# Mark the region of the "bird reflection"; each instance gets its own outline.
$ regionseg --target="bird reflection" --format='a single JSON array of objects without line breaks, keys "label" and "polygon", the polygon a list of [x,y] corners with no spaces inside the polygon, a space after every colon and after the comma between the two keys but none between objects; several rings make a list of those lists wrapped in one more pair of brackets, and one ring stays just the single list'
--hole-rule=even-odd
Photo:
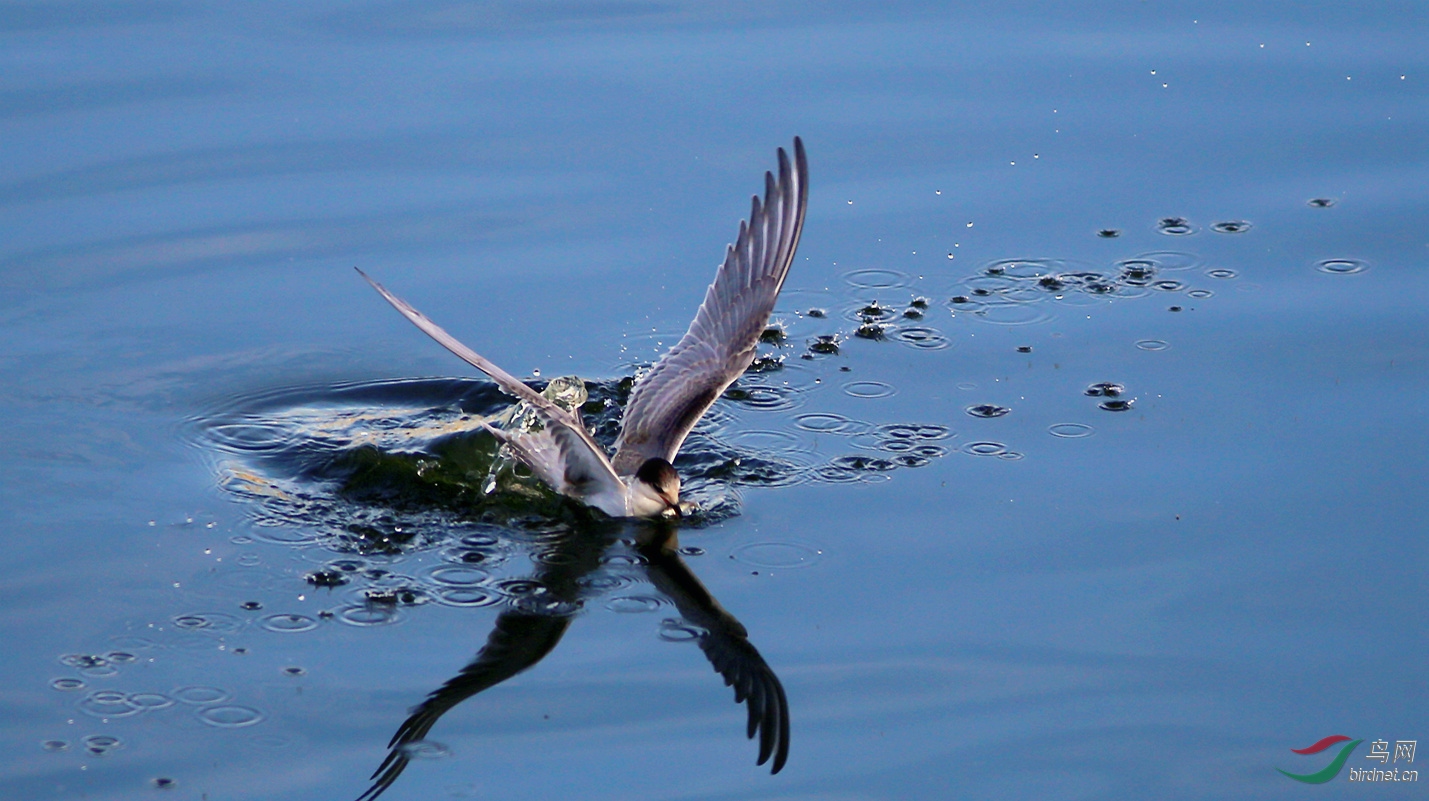
[{"label": "bird reflection", "polygon": [[789,717],[787,699],[780,681],[748,638],[747,629],[717,601],[681,559],[675,528],[653,521],[613,521],[601,531],[574,531],[554,542],[536,556],[535,591],[519,599],[499,615],[485,645],[459,673],[427,697],[398,728],[388,745],[389,753],[370,779],[374,782],[356,801],[373,801],[399,778],[430,730],[445,713],[462,702],[534,666],[557,646],[580,608],[581,600],[592,592],[583,579],[601,566],[604,554],[623,536],[631,535],[648,581],[674,604],[687,624],[698,629],[697,643],[713,667],[734,690],[736,702],[748,705],[747,737],[760,739],[757,764],[762,765],[772,759],[772,773],[779,773],[787,760],[789,744]]}]

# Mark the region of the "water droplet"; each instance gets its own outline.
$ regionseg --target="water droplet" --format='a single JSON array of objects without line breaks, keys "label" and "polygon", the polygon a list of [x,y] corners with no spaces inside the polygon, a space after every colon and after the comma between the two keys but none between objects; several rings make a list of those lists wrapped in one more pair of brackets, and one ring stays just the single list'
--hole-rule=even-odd
[{"label": "water droplet", "polygon": [[1008,407],[1004,407],[991,404],[980,404],[965,408],[966,413],[972,416],[986,419],[999,417],[1007,415],[1012,410]]},{"label": "water droplet", "polygon": [[827,317],[827,313],[826,310],[819,308],[811,308],[805,313],[809,318],[822,319]]},{"label": "water droplet", "polygon": [[1218,279],[1231,279],[1236,277],[1237,275],[1236,271],[1230,269],[1218,268],[1209,270],[1205,273],[1210,277]]},{"label": "water droplet", "polygon": [[1161,233],[1169,235],[1180,236],[1189,235],[1195,232],[1195,228],[1189,221],[1184,218],[1176,217],[1167,217],[1160,220],[1157,225],[1157,230]]},{"label": "water droplet", "polygon": [[1333,274],[1355,274],[1367,270],[1369,265],[1363,261],[1351,259],[1330,259],[1321,261],[1317,265],[1317,269],[1322,272]]},{"label": "water droplet", "polygon": [[202,709],[198,714],[200,720],[210,725],[222,728],[237,728],[249,726],[259,723],[264,719],[264,715],[259,711],[250,707],[233,705],[209,706]]},{"label": "water droplet", "polygon": [[1033,349],[1031,346],[1018,346],[1016,349],[1018,353],[1031,353]]},{"label": "water droplet", "polygon": [[1170,345],[1166,342],[1161,340],[1150,340],[1142,340],[1135,343],[1137,348],[1147,351],[1163,351],[1169,349]]},{"label": "water droplet", "polygon": [[292,677],[300,677],[306,675],[307,671],[303,668],[298,666],[289,666],[282,669],[282,674]]},{"label": "water droplet", "polygon": [[53,689],[61,691],[76,691],[85,688],[86,684],[83,680],[76,678],[56,678],[49,683]]},{"label": "water droplet", "polygon": [[1063,423],[1050,426],[1048,430],[1053,436],[1064,438],[1081,438],[1090,436],[1094,433],[1094,429],[1088,425],[1077,423]]},{"label": "water droplet", "polygon": [[700,628],[689,625],[680,620],[671,618],[662,621],[658,636],[662,639],[673,642],[685,642],[692,641],[704,635],[704,631]]},{"label": "water droplet", "polygon": [[1125,387],[1119,384],[1110,382],[1098,382],[1088,386],[1084,393],[1085,395],[1095,397],[1117,397],[1124,393]]},{"label": "water droplet", "polygon": [[1212,297],[1214,293],[1211,290],[1197,289],[1187,292],[1187,296],[1196,299],[1203,299]]},{"label": "water droplet", "polygon": [[173,779],[168,777],[155,777],[152,781],[153,786],[158,789],[172,789],[177,786],[177,782]]},{"label": "water droplet", "polygon": [[919,326],[909,326],[897,330],[893,337],[898,341],[916,348],[931,350],[943,349],[948,347],[952,344],[943,334],[935,329]]},{"label": "water droplet", "polygon": [[450,587],[469,587],[477,585],[486,580],[489,576],[484,571],[462,565],[441,565],[425,571],[426,577],[437,584]]},{"label": "water droplet", "polygon": [[1329,198],[1315,198],[1308,201],[1308,205],[1317,208],[1327,208],[1332,207],[1336,203],[1335,199]]},{"label": "water droplet", "polygon": [[1160,291],[1173,292],[1180,291],[1185,286],[1182,282],[1173,280],[1161,280],[1153,283],[1152,288]]},{"label": "water droplet", "polygon": [[1128,411],[1133,407],[1134,399],[1115,399],[1103,401],[1098,407],[1106,411],[1119,412]]},{"label": "water droplet", "polygon": [[261,602],[255,601],[246,601],[239,606],[246,611],[257,611],[263,608]]},{"label": "water droplet", "polygon": [[1115,238],[1120,236],[1120,230],[1116,229],[1102,229],[1097,232],[1098,236],[1102,238]]},{"label": "water droplet", "polygon": [[1226,221],[1217,223],[1212,226],[1212,230],[1219,233],[1232,234],[1243,233],[1251,228],[1251,223],[1244,221]]},{"label": "water droplet", "polygon": [[343,573],[336,570],[321,570],[307,573],[304,577],[305,581],[317,587],[335,587],[347,584],[351,580]]},{"label": "water droplet", "polygon": [[45,750],[51,752],[60,752],[69,750],[69,742],[61,740],[46,740],[41,743],[41,747]]},{"label": "water droplet", "polygon": [[339,609],[336,616],[340,621],[349,625],[364,627],[390,624],[396,622],[399,618],[399,607],[386,605],[349,605]]},{"label": "water droplet", "polygon": [[82,742],[88,752],[97,756],[102,756],[122,746],[122,741],[117,737],[106,735],[93,735],[83,738]]}]

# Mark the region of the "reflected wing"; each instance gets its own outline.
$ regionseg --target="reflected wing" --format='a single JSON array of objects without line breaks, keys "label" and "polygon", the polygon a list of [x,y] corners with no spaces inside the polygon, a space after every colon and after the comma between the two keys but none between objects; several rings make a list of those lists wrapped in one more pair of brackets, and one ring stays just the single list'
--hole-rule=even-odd
[{"label": "reflected wing", "polygon": [[[623,497],[625,487],[601,449],[586,430],[579,416],[564,409],[458,341],[424,315],[358,269],[358,273],[407,319],[453,353],[492,378],[503,390],[528,404],[540,417],[547,435],[541,443],[554,446],[534,462],[528,459],[530,449],[517,446],[512,448],[540,477],[558,491],[583,500],[596,496]],[[517,437],[505,437],[493,431],[503,441],[513,444]]]},{"label": "reflected wing", "polygon": [[706,630],[697,642],[713,667],[734,690],[736,703],[746,703],[748,712],[747,737],[759,736],[759,753],[757,764],[762,765],[773,756],[772,773],[779,773],[788,758],[790,734],[788,702],[783,687],[777,676],[749,640],[746,628],[719,604],[673,549],[663,544],[655,543],[641,548],[648,561],[646,569],[652,583],[674,602],[685,621]]},{"label": "reflected wing", "polygon": [[405,770],[411,758],[406,748],[423,739],[441,716],[466,699],[504,681],[536,664],[558,644],[571,622],[571,617],[545,616],[512,611],[500,615],[486,644],[472,661],[456,676],[430,695],[399,728],[389,743],[389,754],[371,777],[374,783],[356,801],[371,801],[381,795]]},{"label": "reflected wing", "polygon": [[658,457],[673,461],[686,436],[713,402],[749,365],[791,265],[803,225],[808,193],[806,156],[801,140],[795,137],[793,166],[782,147],[778,150],[779,178],[767,172],[764,203],[755,195],[749,222],[741,222],[737,240],[730,247],[690,327],[680,341],[637,383],[625,411],[621,437],[613,464],[619,475],[633,474],[646,459]]}]

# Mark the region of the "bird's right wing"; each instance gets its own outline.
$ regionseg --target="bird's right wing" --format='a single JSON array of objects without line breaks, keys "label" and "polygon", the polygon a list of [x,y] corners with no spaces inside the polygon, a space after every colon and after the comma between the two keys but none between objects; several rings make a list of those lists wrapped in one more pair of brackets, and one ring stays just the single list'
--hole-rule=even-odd
[{"label": "bird's right wing", "polygon": [[795,137],[793,165],[782,148],[778,150],[779,178],[767,173],[764,203],[755,195],[748,223],[741,222],[736,242],[727,248],[726,256],[685,336],[637,383],[625,410],[621,436],[613,465],[619,475],[632,475],[646,459],[658,457],[672,462],[690,430],[726,388],[749,366],[792,262],[803,225],[808,195],[808,170],[802,141]]},{"label": "bird's right wing", "polygon": [[[504,391],[529,405],[540,418],[545,427],[540,443],[551,445],[554,449],[542,454],[539,465],[526,458],[530,449],[512,448],[544,481],[558,491],[584,500],[592,497],[611,498],[623,497],[625,486],[612,467],[603,450],[589,434],[577,413],[566,410],[461,343],[419,311],[358,269],[358,273],[409,321],[460,358],[490,376]],[[519,436],[501,436],[497,437],[510,444]]]}]

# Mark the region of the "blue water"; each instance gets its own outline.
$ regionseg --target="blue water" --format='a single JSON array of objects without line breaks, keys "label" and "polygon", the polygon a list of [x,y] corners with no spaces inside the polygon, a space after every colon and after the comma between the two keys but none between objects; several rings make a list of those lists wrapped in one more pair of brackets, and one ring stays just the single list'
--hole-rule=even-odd
[{"label": "blue water", "polygon": [[[1423,737],[1429,353],[1429,68],[1422,4],[1191,3],[1009,4],[993,7],[634,3],[133,4],[117,2],[0,5],[0,447],[0,513],[7,560],[0,628],[0,797],[171,798],[355,799],[410,709],[466,666],[536,576],[573,590],[542,615],[570,625],[540,663],[449,710],[384,798],[1292,798],[1414,791],[1418,784],[1360,790],[1349,769],[1375,767],[1369,743]],[[745,713],[693,641],[701,632],[621,530],[596,535],[552,511],[483,522],[461,485],[423,494],[436,427],[500,408],[487,383],[402,321],[351,270],[358,265],[518,376],[580,375],[602,394],[671,345],[688,323],[764,172],[797,134],[807,143],[813,184],[804,239],[775,316],[786,329],[782,370],[746,376],[692,441],[691,459],[740,461],[741,469],[695,482],[710,513],[680,531],[681,565],[737,620],[788,695],[789,764],[772,777],[745,736]],[[1364,740],[1338,777],[1314,791],[1275,772],[1314,773],[1334,756],[1291,753],[1333,733]],[[354,494],[341,465],[372,457],[393,497]],[[305,578],[348,559],[347,584],[325,588]],[[873,301],[883,339],[854,336]],[[835,336],[838,354],[811,353],[818,336]],[[1085,393],[1101,381],[1122,386],[1116,398]]]}]

